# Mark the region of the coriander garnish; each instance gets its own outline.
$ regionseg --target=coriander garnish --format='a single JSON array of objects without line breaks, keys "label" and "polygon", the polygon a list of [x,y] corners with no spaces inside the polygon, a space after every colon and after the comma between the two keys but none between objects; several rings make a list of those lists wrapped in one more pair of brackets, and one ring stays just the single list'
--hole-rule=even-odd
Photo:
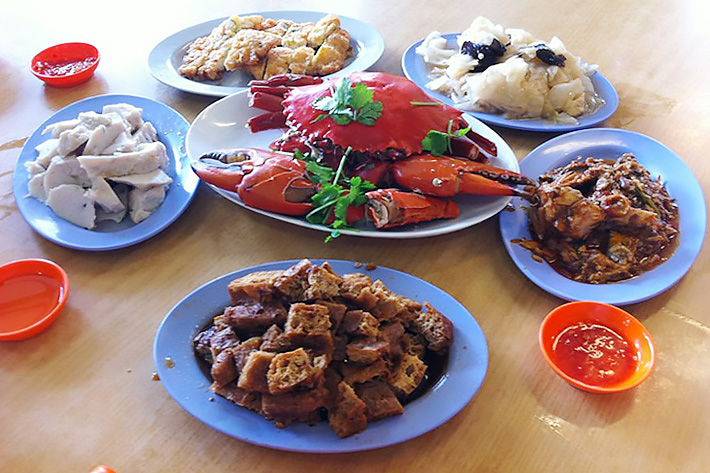
[{"label": "coriander garnish", "polygon": [[319,185],[319,192],[311,197],[314,207],[306,216],[306,220],[313,224],[320,224],[330,227],[332,231],[325,241],[329,242],[338,237],[341,229],[354,229],[347,222],[347,211],[350,206],[363,206],[367,201],[365,193],[376,188],[374,184],[359,177],[346,178],[343,174],[343,170],[347,156],[352,148],[348,148],[341,159],[337,171],[322,165],[309,157],[304,157],[301,153],[296,153],[297,158],[306,161],[306,167],[309,179]]},{"label": "coriander garnish", "polygon": [[331,88],[331,95],[319,98],[313,104],[314,108],[328,113],[316,117],[314,123],[329,117],[338,125],[348,125],[354,121],[369,126],[374,126],[376,120],[381,116],[383,108],[382,102],[373,99],[374,93],[363,83],[358,83],[353,86],[350,80],[344,77],[335,89]]},{"label": "coriander garnish", "polygon": [[447,132],[442,132],[435,130],[430,130],[422,141],[422,149],[429,152],[435,156],[441,156],[452,152],[451,145],[451,138],[464,136],[470,130],[470,126],[452,133],[453,121],[449,120]]}]

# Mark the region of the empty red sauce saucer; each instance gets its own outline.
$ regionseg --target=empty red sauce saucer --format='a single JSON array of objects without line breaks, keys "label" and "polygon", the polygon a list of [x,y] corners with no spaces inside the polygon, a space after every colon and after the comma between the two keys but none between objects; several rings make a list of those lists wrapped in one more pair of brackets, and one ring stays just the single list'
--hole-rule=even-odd
[{"label": "empty red sauce saucer", "polygon": [[100,56],[96,47],[87,43],[78,43],[65,43],[52,46],[40,52],[31,61],[31,72],[37,77],[49,85],[56,87],[71,87],[82,83],[90,79],[98,66]]},{"label": "empty red sauce saucer", "polygon": [[11,262],[0,266],[0,341],[10,341],[23,340],[38,335],[49,327],[64,307],[69,293],[69,282],[66,272],[57,264],[48,260],[38,259],[27,259]]},{"label": "empty red sauce saucer", "polygon": [[539,331],[539,342],[544,358],[558,375],[577,388],[594,393],[610,393],[623,391],[633,388],[648,378],[655,365],[655,348],[651,336],[645,327],[631,315],[618,307],[597,302],[579,301],[565,304],[554,309],[545,318]]}]

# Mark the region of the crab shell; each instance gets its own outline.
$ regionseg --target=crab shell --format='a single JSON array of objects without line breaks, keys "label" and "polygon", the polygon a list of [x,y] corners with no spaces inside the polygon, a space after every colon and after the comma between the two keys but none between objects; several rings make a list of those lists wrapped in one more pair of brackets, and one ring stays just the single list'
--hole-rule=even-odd
[{"label": "crab shell", "polygon": [[[373,92],[373,100],[382,102],[384,106],[382,114],[376,121],[374,127],[355,122],[345,125],[337,125],[330,119],[314,120],[325,113],[312,107],[313,103],[321,97],[331,95],[331,90],[340,82],[340,78],[326,80],[319,84],[295,87],[289,92],[283,102],[287,125],[310,142],[315,142],[321,139],[329,139],[334,144],[343,148],[351,147],[354,151],[365,152],[374,152],[390,149],[403,150],[407,156],[422,153],[422,141],[430,130],[446,131],[452,122],[453,131],[466,126],[461,112],[451,107],[433,100],[415,84],[404,77],[375,72],[359,72],[348,76],[353,83],[365,83]],[[415,105],[423,102],[437,105]]]}]

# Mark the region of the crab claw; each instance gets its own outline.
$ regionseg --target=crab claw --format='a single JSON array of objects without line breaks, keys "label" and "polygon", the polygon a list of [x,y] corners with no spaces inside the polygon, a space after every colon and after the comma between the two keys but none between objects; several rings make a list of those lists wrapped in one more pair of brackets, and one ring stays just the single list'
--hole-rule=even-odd
[{"label": "crab claw", "polygon": [[281,214],[299,216],[304,215],[312,209],[310,198],[317,190],[315,184],[307,179],[305,162],[298,160],[287,154],[252,148],[237,148],[232,150],[207,153],[191,163],[193,169],[199,177],[206,182],[227,190],[237,192],[244,205]]},{"label": "crab claw", "polygon": [[229,191],[236,191],[237,186],[242,182],[244,176],[253,170],[254,163],[258,161],[260,155],[253,150],[245,148],[239,148],[235,149],[222,151],[214,151],[203,155],[190,163],[193,170],[203,181]]},{"label": "crab claw", "polygon": [[412,192],[408,192],[395,189],[378,189],[367,193],[367,212],[377,229],[386,229],[408,224],[439,219],[457,218],[459,214],[459,209],[456,203],[447,199],[441,199]]},{"label": "crab claw", "polygon": [[397,184],[405,188],[415,190],[428,195],[443,197],[449,197],[461,194],[484,195],[523,195],[527,193],[512,186],[517,185],[534,185],[533,181],[519,173],[474,161],[430,155],[420,155],[395,163],[391,167],[392,176]]}]

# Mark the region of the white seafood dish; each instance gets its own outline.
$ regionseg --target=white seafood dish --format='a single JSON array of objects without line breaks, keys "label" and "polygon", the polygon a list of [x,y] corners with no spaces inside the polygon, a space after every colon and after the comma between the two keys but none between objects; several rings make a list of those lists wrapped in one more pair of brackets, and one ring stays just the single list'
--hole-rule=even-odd
[{"label": "white seafood dish", "polygon": [[81,227],[93,229],[100,220],[122,221],[127,215],[135,224],[145,220],[161,205],[172,180],[165,172],[169,159],[165,145],[159,141],[154,126],[142,118],[142,109],[126,103],[104,105],[101,113],[91,111],[79,113],[77,118],[49,124],[42,132],[52,136],[35,147],[37,159],[25,163],[29,178],[29,195],[46,204],[59,216]]},{"label": "white seafood dish", "polygon": [[548,42],[540,40],[525,30],[508,28],[495,24],[485,17],[477,17],[466,31],[457,36],[455,45],[450,44],[438,31],[432,31],[415,51],[430,68],[427,88],[447,95],[454,101],[457,108],[470,111],[501,114],[507,118],[521,119],[528,118],[540,118],[563,124],[575,124],[580,116],[592,113],[602,105],[603,101],[598,95],[590,78],[596,71],[597,66],[586,63],[567,49],[559,38],[554,37]]}]

